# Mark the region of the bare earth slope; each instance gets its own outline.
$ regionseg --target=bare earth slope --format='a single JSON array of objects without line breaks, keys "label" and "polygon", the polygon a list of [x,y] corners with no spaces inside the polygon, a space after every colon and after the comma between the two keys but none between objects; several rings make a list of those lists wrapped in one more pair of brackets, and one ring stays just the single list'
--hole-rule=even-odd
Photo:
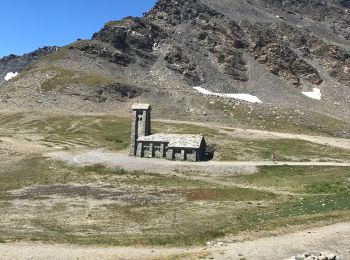
[{"label": "bare earth slope", "polygon": [[[125,115],[129,103],[139,100],[150,102],[156,105],[155,113],[160,116],[166,115],[173,118],[210,120],[242,124],[252,118],[251,126],[257,127],[257,121],[267,121],[272,124],[282,118],[294,125],[306,125],[315,129],[334,120],[347,123],[350,116],[349,101],[350,92],[349,1],[321,1],[223,0],[218,1],[208,0],[159,0],[153,9],[140,18],[128,17],[120,21],[108,22],[101,31],[94,34],[91,40],[80,40],[62,48],[57,52],[42,57],[31,63],[15,78],[0,85],[0,109],[58,109],[80,111],[116,111]],[[242,93],[257,96],[263,103],[257,104],[221,97],[207,97],[192,88],[199,87],[218,93]],[[317,87],[322,95],[322,100],[313,100],[300,92],[311,92]],[[342,125],[333,131],[349,133],[349,125]]]}]

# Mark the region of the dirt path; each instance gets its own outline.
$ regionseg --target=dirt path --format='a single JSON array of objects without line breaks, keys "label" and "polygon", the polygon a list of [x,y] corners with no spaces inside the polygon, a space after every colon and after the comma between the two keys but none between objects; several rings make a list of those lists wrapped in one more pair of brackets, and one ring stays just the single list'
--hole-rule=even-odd
[{"label": "dirt path", "polygon": [[13,243],[9,244],[0,244],[0,260],[21,260],[25,259],[38,260],[45,260],[49,259],[58,260],[109,260],[116,259],[120,260],[145,259],[166,259],[171,257],[171,256],[190,252],[194,254],[201,251],[199,249],[190,251],[184,248],[175,248],[171,249],[159,248],[142,248],[120,247],[108,247],[86,246],[67,245],[63,244],[53,245],[47,245],[39,243]]},{"label": "dirt path", "polygon": [[35,260],[48,259],[62,260],[69,259],[82,259],[86,260],[95,259],[168,259],[177,255],[179,259],[198,259],[199,255],[207,256],[207,259],[227,259],[238,260],[244,257],[248,260],[278,260],[287,259],[291,257],[305,252],[318,251],[328,253],[333,253],[345,260],[350,259],[350,222],[346,222],[324,227],[310,229],[290,234],[263,238],[252,241],[241,242],[225,244],[221,247],[214,246],[210,247],[182,248],[154,248],[108,247],[65,245],[60,244],[56,245],[47,245],[39,243],[8,243],[0,244],[0,259],[4,260],[23,259],[37,259]]},{"label": "dirt path", "polygon": [[64,161],[70,164],[81,165],[103,164],[112,167],[119,167],[129,171],[141,171],[157,173],[175,173],[179,171],[187,172],[188,171],[197,171],[214,174],[216,173],[225,174],[250,173],[255,173],[257,170],[254,164],[238,164],[229,166],[224,163],[213,162],[195,163],[173,161],[158,159],[137,158],[128,156],[127,152],[110,152],[99,149],[98,150],[88,151],[78,151],[73,153],[68,151],[59,151],[45,154],[45,156],[56,160]]},{"label": "dirt path", "polygon": [[196,122],[169,120],[155,119],[155,121],[166,123],[185,124],[189,124],[206,127],[214,128],[219,130],[226,130],[234,131],[232,134],[233,136],[242,138],[263,139],[297,139],[319,144],[324,145],[328,145],[345,149],[350,149],[350,139],[340,138],[321,136],[316,136],[310,135],[289,133],[273,132],[261,130],[247,129],[243,129],[210,123]]},{"label": "dirt path", "polygon": [[44,155],[53,159],[65,161],[71,164],[85,165],[100,164],[104,164],[111,167],[119,167],[131,171],[140,171],[164,173],[183,171],[197,171],[213,175],[218,174],[222,175],[227,174],[248,173],[254,173],[257,171],[256,167],[261,166],[285,166],[283,165],[295,166],[350,166],[350,162],[345,163],[329,162],[282,162],[260,161],[245,161],[241,162],[227,161],[191,162],[172,161],[160,159],[137,158],[128,156],[127,152],[109,152],[102,149],[90,151],[78,151],[74,153],[67,151],[51,152]]},{"label": "dirt path", "polygon": [[184,178],[192,180],[198,180],[217,185],[251,189],[270,192],[280,195],[295,195],[295,193],[275,189],[267,187],[261,187],[245,184],[228,182],[208,178],[208,176],[219,176],[241,174],[253,174],[257,172],[257,166],[273,165],[282,166],[286,165],[303,166],[350,166],[350,163],[322,162],[271,162],[267,161],[253,162],[220,162],[216,161],[202,162],[183,162],[158,159],[137,158],[128,156],[128,153],[116,153],[105,151],[102,148],[97,150],[72,153],[65,151],[56,152],[45,154],[52,159],[64,161],[70,164],[83,166],[84,165],[103,164],[110,167],[118,167],[130,171],[143,171],[152,173],[171,174],[176,174]]}]

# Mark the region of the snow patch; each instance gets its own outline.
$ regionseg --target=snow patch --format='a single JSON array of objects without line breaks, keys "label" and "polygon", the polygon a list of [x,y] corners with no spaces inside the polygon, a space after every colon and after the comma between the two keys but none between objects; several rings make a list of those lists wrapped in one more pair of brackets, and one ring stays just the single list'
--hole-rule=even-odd
[{"label": "snow patch", "polygon": [[313,91],[311,92],[302,92],[302,94],[310,98],[318,100],[321,100],[321,96],[322,96],[321,92],[319,88],[313,88]]},{"label": "snow patch", "polygon": [[252,103],[262,103],[260,99],[255,96],[248,94],[222,94],[222,96],[246,101]]},{"label": "snow patch", "polygon": [[208,95],[213,95],[214,93],[201,87],[194,87],[194,89],[203,94]]},{"label": "snow patch", "polygon": [[260,99],[255,96],[249,94],[245,94],[241,93],[240,94],[226,93],[218,93],[212,92],[201,87],[194,87],[194,89],[201,93],[205,95],[210,95],[222,97],[226,97],[235,99],[242,100],[252,103],[262,103]]},{"label": "snow patch", "polygon": [[12,73],[14,72],[11,72],[7,73],[7,75],[3,78],[7,81],[8,81],[13,78],[17,76],[18,74],[18,72]]}]

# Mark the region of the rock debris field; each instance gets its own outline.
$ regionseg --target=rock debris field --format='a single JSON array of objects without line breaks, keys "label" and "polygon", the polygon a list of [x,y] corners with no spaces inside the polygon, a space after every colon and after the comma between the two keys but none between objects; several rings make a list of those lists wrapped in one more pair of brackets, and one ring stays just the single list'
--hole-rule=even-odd
[{"label": "rock debris field", "polygon": [[308,252],[310,253],[306,253],[296,256],[295,256],[287,260],[339,260],[341,259],[334,254],[330,253],[312,252]]}]

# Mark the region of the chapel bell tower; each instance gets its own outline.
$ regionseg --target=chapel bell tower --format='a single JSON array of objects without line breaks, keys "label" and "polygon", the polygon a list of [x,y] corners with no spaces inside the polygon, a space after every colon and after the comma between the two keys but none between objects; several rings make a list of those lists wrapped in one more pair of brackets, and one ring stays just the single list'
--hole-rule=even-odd
[{"label": "chapel bell tower", "polygon": [[132,125],[131,140],[130,155],[135,156],[136,156],[137,146],[137,142],[138,138],[143,136],[147,136],[151,134],[151,105],[149,104],[141,104],[137,103],[132,106]]}]

